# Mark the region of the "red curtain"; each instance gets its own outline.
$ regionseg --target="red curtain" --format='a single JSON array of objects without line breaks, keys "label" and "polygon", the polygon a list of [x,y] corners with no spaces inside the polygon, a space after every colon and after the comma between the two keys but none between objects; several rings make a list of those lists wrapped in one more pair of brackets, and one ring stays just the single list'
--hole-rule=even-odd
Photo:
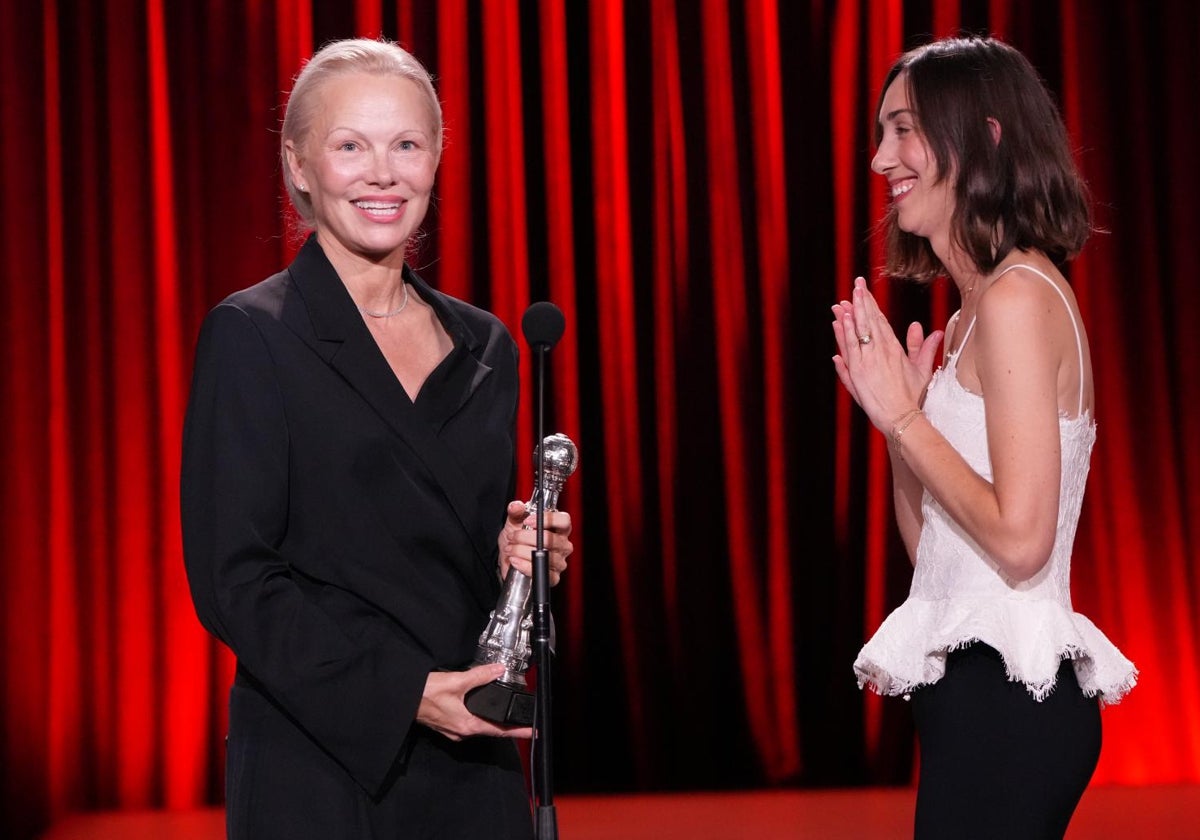
[{"label": "red curtain", "polygon": [[[381,34],[407,44],[433,71],[446,109],[447,147],[417,266],[434,285],[497,312],[517,336],[526,305],[547,298],[563,308],[569,328],[550,358],[550,425],[579,443],[582,464],[561,498],[575,516],[577,552],[556,597],[555,764],[559,792],[911,783],[915,755],[907,705],[859,692],[849,669],[858,646],[906,592],[910,573],[891,520],[885,446],[836,386],[828,307],[882,260],[871,230],[885,197],[867,168],[875,97],[886,66],[907,45],[960,30],[1001,34],[1026,51],[1059,96],[1104,228],[1071,271],[1090,332],[1097,375],[1099,435],[1074,563],[1074,600],[1142,669],[1141,683],[1123,704],[1104,712],[1105,749],[1095,783],[1200,782],[1200,576],[1193,558],[1200,545],[1200,259],[1194,246],[1200,173],[1194,162],[1200,14],[1190,0],[1164,0],[1153,17],[1135,3],[879,2],[464,0],[322,2],[111,0],[0,3],[0,583],[3,804],[6,836],[27,836],[63,812],[93,808],[186,807],[220,802],[229,657],[195,621],[183,573],[177,514],[178,450],[194,340],[202,315],[226,294],[278,270],[298,244],[284,219],[276,136],[284,95],[302,58],[329,38]],[[880,286],[893,322],[943,322],[953,302],[945,287]],[[532,454],[531,400],[525,398],[518,433]],[[533,460],[524,457],[519,482],[530,488]]]}]

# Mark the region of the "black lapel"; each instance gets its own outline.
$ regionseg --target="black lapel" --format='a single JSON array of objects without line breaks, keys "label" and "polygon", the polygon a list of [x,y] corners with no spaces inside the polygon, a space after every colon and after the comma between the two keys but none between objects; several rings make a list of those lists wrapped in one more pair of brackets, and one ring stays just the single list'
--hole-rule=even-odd
[{"label": "black lapel", "polygon": [[413,404],[380,351],[346,289],[314,237],[310,236],[288,269],[292,282],[303,300],[283,307],[282,321],[326,360],[334,370],[391,426],[434,477],[471,540],[483,572],[482,587],[478,567],[468,578],[485,608],[493,607],[495,569],[491,563],[496,537],[485,530],[482,523],[496,520],[496,512],[481,512],[471,492],[471,477],[465,474],[448,446],[435,432],[492,371],[480,358],[484,343],[447,304],[443,296],[405,267],[406,279],[418,289],[422,299],[433,306],[459,352],[466,352],[471,358],[464,360],[465,378],[461,396],[441,403],[434,418]]}]

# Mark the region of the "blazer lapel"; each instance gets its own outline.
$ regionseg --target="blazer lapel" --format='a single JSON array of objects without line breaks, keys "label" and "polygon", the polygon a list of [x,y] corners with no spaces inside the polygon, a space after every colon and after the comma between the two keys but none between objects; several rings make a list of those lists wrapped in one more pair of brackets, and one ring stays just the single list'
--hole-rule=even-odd
[{"label": "blazer lapel", "polygon": [[475,548],[477,566],[467,577],[485,609],[493,607],[495,570],[491,567],[495,536],[484,531],[483,522],[496,520],[496,512],[481,512],[471,493],[465,491],[472,483],[449,448],[437,435],[437,430],[462,405],[491,369],[477,357],[482,342],[446,307],[440,296],[405,266],[406,279],[423,290],[422,298],[433,305],[455,343],[455,352],[466,351],[464,387],[444,400],[437,401],[434,418],[414,405],[392,371],[357,310],[347,290],[312,235],[289,268],[290,277],[303,300],[284,307],[282,319],[295,333],[311,345],[405,442],[438,483]]}]

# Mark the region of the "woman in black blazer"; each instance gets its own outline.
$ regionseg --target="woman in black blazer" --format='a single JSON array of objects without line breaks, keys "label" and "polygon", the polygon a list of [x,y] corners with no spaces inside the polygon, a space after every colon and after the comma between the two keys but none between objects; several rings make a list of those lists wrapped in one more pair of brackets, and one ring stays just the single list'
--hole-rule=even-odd
[{"label": "woman in black blazer", "polygon": [[[355,39],[329,44],[304,65],[290,96],[281,134],[285,183],[298,214],[313,230],[289,268],[226,299],[209,313],[200,332],[184,436],[181,496],[185,561],[198,617],[238,658],[231,695],[226,775],[227,829],[230,838],[526,838],[532,836],[529,796],[513,738],[528,738],[530,730],[499,727],[466,711],[464,693],[503,674],[503,665],[469,666],[510,562],[529,575],[534,532],[522,528],[527,512],[514,495],[514,421],[518,395],[516,344],[495,316],[429,288],[405,263],[405,251],[428,206],[441,150],[441,111],[428,74],[412,56],[391,42]],[[552,583],[557,581],[571,550],[569,514],[545,512]]]}]

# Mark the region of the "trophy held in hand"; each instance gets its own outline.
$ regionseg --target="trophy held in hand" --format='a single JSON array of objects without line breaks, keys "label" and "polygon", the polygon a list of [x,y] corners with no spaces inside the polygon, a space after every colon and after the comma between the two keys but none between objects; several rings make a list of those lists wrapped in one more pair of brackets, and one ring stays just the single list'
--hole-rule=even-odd
[{"label": "trophy held in hand", "polygon": [[[531,727],[534,717],[534,695],[528,688],[525,675],[531,661],[530,633],[533,623],[530,600],[532,578],[510,566],[495,610],[491,612],[489,622],[479,637],[474,665],[497,663],[505,665],[505,673],[492,682],[468,692],[465,706],[474,714],[502,725]],[[554,434],[544,438],[535,455],[535,466],[539,456],[542,460],[542,489],[536,488],[526,508],[530,515],[536,515],[539,504],[544,512],[556,510],[558,498],[566,479],[576,469],[578,458],[576,445],[566,435]]]}]

